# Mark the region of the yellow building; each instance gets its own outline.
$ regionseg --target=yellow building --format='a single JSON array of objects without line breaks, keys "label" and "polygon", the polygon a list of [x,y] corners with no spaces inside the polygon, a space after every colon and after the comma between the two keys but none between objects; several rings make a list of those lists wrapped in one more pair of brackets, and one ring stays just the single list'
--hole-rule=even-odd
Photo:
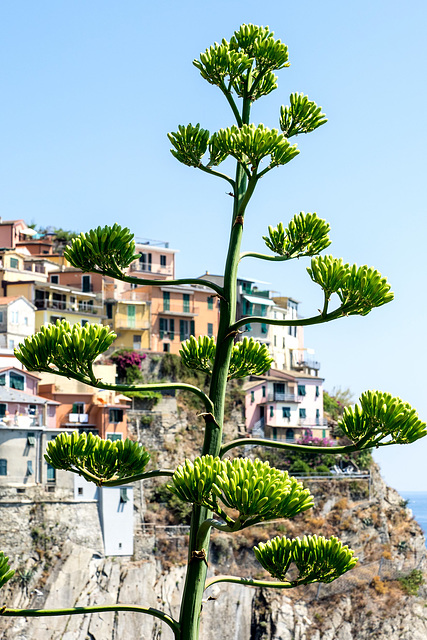
[{"label": "yellow building", "polygon": [[105,303],[107,317],[105,323],[110,325],[118,336],[113,345],[115,349],[128,349],[137,351],[150,349],[150,302],[136,297],[133,291],[123,293],[124,299],[113,301],[109,301]]}]

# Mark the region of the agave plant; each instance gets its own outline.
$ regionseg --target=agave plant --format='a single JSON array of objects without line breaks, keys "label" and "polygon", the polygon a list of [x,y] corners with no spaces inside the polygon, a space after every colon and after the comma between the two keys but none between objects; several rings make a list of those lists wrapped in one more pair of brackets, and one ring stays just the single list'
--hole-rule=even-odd
[{"label": "agave plant", "polygon": [[[45,459],[55,468],[69,470],[101,486],[111,486],[156,476],[170,477],[169,488],[179,499],[192,505],[188,560],[179,618],[175,620],[167,612],[144,606],[118,604],[44,611],[0,608],[0,615],[35,616],[130,610],[157,617],[170,627],[176,640],[197,640],[204,589],[215,582],[235,582],[251,586],[287,588],[316,581],[330,582],[356,566],[353,552],[336,539],[315,535],[292,539],[276,537],[255,547],[255,557],[276,581],[255,580],[236,576],[216,576],[206,582],[211,529],[215,528],[231,534],[250,525],[279,518],[290,518],[314,506],[311,494],[298,480],[260,460],[247,458],[223,459],[226,453],[249,443],[246,438],[223,442],[224,400],[228,379],[266,373],[273,362],[266,345],[239,335],[248,318],[236,319],[237,274],[240,261],[247,257],[278,262],[310,256],[309,276],[322,290],[321,310],[309,318],[275,319],[250,315],[250,323],[287,326],[320,324],[350,315],[364,315],[394,299],[387,280],[374,268],[349,264],[342,259],[317,255],[329,245],[329,224],[314,213],[298,213],[288,222],[270,226],[264,240],[271,253],[240,252],[243,230],[253,193],[265,175],[294,159],[300,150],[288,140],[297,135],[312,133],[327,122],[321,108],[305,94],[291,93],[289,105],[280,107],[279,122],[271,128],[251,121],[251,105],[277,88],[276,72],[289,66],[288,49],[269,28],[248,24],[237,29],[228,42],[224,39],[208,48],[194,63],[204,80],[220,89],[231,109],[235,123],[212,133],[198,124],[179,125],[169,136],[172,155],[181,163],[226,181],[233,197],[230,234],[222,286],[204,279],[203,283],[220,299],[220,321],[217,337],[193,336],[181,344],[181,359],[190,368],[202,371],[211,378],[208,393],[196,386],[177,382],[137,386],[132,390],[175,389],[194,394],[201,402],[200,418],[204,420],[204,439],[199,457],[185,461],[174,470],[147,469],[150,455],[142,445],[129,441],[106,442],[94,436],[61,435],[49,444]],[[125,392],[127,386],[106,384],[94,376],[92,364],[112,343],[116,335],[101,325],[70,326],[66,321],[43,328],[17,348],[16,355],[29,371],[52,371],[98,387]],[[414,442],[426,434],[426,426],[408,404],[386,393],[368,391],[361,396],[360,405],[345,411],[340,426],[352,444],[327,448],[329,454]],[[133,233],[117,225],[96,228],[75,238],[65,252],[66,259],[76,268],[97,273],[139,285],[142,281],[127,274],[127,268],[136,257]],[[293,450],[305,445],[253,438],[251,444]],[[6,557],[0,552],[0,587],[14,575]],[[226,159],[235,161],[234,177],[218,169]],[[168,280],[168,286],[201,283],[198,278]],[[291,579],[287,576],[291,562],[297,567],[300,576]],[[157,280],[144,279],[145,285],[158,284]],[[310,446],[311,453],[323,450]]]}]

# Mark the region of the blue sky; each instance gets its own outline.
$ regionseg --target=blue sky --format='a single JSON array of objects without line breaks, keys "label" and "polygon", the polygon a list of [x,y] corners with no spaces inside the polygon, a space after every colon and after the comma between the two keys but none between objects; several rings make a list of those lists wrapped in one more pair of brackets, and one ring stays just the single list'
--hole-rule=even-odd
[{"label": "blue sky", "polygon": [[[405,3],[376,0],[345,3],[335,1],[295,3],[274,0],[203,3],[190,1],[147,3],[130,0],[119,3],[108,0],[85,2],[9,0],[0,5],[0,43],[2,100],[0,106],[0,215],[5,219],[17,218],[79,230],[117,221],[130,227],[136,236],[166,240],[181,252],[176,256],[179,277],[223,272],[231,204],[225,183],[178,164],[170,154],[166,133],[181,124],[199,122],[211,131],[232,124],[232,117],[219,91],[204,81],[190,62],[210,44],[230,35],[244,21],[270,26],[289,47],[291,67],[279,73],[279,89],[253,107],[253,120],[277,128],[279,109],[292,91],[303,91],[322,106],[330,121],[318,131],[297,140],[302,153],[290,164],[269,174],[261,183],[246,215],[244,250],[261,250],[268,225],[287,221],[298,211],[315,211],[332,224],[330,253],[353,263],[374,265],[391,281],[397,300],[363,318],[350,318],[306,331],[306,344],[315,348],[327,389],[350,386],[355,396],[370,388],[390,391],[417,407],[422,418],[427,419],[425,386],[426,340],[425,335],[426,299],[424,294],[426,217],[425,151],[427,140],[425,75],[427,10],[424,2],[411,0]],[[321,302],[320,293],[304,271],[309,262],[278,266],[249,260],[242,264],[240,274],[270,282],[273,289],[301,300],[302,315],[313,315]],[[383,450],[378,454],[386,480],[401,490],[427,490],[426,442]]]}]

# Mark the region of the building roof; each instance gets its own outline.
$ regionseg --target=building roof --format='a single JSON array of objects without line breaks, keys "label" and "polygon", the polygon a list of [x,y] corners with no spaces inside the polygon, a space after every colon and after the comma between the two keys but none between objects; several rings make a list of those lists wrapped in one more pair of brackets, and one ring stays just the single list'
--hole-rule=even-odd
[{"label": "building roof", "polygon": [[[24,300],[27,304],[35,310],[36,308],[25,296],[21,295],[19,296],[0,296],[0,306],[6,306],[19,299],[20,299]],[[13,283],[8,283],[11,284],[15,284]]]},{"label": "building roof", "polygon": [[60,403],[44,398],[40,396],[28,394],[16,389],[12,389],[8,387],[0,387],[0,403],[9,402],[23,404],[38,404],[59,405]]},{"label": "building roof", "polygon": [[11,365],[12,366],[5,367],[1,367],[0,370],[0,374],[9,370],[14,370],[21,374],[32,377],[38,380],[40,380],[40,376],[37,375],[33,373],[28,372],[18,368],[18,367]]}]

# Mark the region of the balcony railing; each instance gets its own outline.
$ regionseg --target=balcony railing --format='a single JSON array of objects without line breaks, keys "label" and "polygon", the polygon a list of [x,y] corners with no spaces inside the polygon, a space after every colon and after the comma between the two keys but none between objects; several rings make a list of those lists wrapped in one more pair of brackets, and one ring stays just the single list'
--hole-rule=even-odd
[{"label": "balcony railing", "polygon": [[126,318],[120,319],[116,318],[114,325],[116,329],[132,329],[135,331],[144,331],[150,329],[150,324],[148,320],[144,321],[137,321],[139,320],[132,321]]},{"label": "balcony railing", "polygon": [[80,424],[88,423],[89,419],[89,415],[84,413],[69,413],[68,415],[68,419],[69,423],[73,423]]},{"label": "balcony railing", "polygon": [[269,393],[266,399],[267,402],[292,402],[297,403],[302,401],[302,397],[291,393],[272,392],[274,393]]},{"label": "balcony railing", "polygon": [[297,370],[301,370],[305,368],[309,368],[312,369],[319,370],[321,365],[319,361],[311,360],[300,360],[297,362],[292,364],[292,369]]},{"label": "balcony railing", "polygon": [[146,273],[164,275],[173,275],[173,268],[170,266],[164,266],[149,264],[134,263],[130,265],[130,271],[133,272]]},{"label": "balcony railing", "polygon": [[102,307],[97,305],[89,305],[84,302],[72,303],[65,301],[41,300],[36,299],[34,303],[38,311],[39,310],[54,310],[93,315],[99,315],[102,311]]},{"label": "balcony railing", "polygon": [[200,308],[195,307],[193,303],[187,304],[183,304],[183,302],[179,302],[175,303],[171,302],[168,304],[163,304],[163,307],[159,311],[159,313],[163,314],[186,315],[184,314],[193,315],[197,315]]}]

